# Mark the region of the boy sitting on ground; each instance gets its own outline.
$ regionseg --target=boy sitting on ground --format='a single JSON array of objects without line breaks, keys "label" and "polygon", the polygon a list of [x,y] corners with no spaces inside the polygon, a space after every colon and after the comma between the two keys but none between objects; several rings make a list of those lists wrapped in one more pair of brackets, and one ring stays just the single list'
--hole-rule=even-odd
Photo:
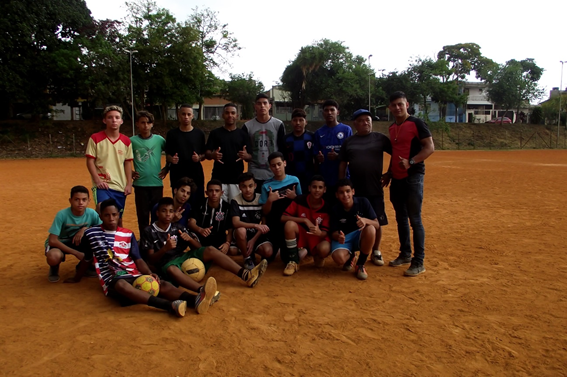
[{"label": "boy sitting on ground", "polygon": [[289,260],[283,273],[289,277],[299,270],[299,262],[309,253],[313,256],[316,267],[323,267],[325,258],[330,254],[330,240],[328,236],[329,224],[329,210],[323,198],[326,191],[325,181],[323,177],[315,174],[312,178],[308,189],[310,194],[298,196],[287,208],[281,218],[284,228],[286,248],[282,250],[288,255],[282,254],[282,260]]},{"label": "boy sitting on ground", "polygon": [[[174,216],[172,222],[176,222],[187,228],[191,212],[191,205],[189,200],[192,194],[197,190],[197,185],[189,178],[185,177],[178,180],[173,190],[174,212]],[[157,212],[158,204],[156,203],[152,209],[151,216],[151,222],[152,224],[157,221]]]},{"label": "boy sitting on ground", "polygon": [[332,234],[331,254],[334,261],[338,264],[343,266],[343,270],[347,271],[351,271],[355,262],[355,252],[360,249],[360,255],[356,264],[355,272],[358,279],[365,280],[368,276],[364,265],[371,251],[374,244],[377,230],[380,226],[377,220],[377,217],[368,199],[361,197],[354,197],[355,191],[350,179],[340,179],[337,183],[337,188],[336,195],[338,202],[333,208],[331,214],[331,225],[330,227]]},{"label": "boy sitting on ground", "polygon": [[45,243],[45,254],[47,262],[50,267],[48,278],[49,282],[55,282],[59,281],[59,267],[61,262],[65,261],[67,253],[74,256],[79,260],[83,260],[84,252],[81,248],[81,240],[86,229],[92,226],[99,225],[101,221],[99,216],[95,210],[87,207],[90,200],[88,188],[81,186],[76,186],[71,189],[69,201],[70,207],[62,210],[58,212],[49,230],[49,235]]},{"label": "boy sitting on ground", "polygon": [[[216,281],[210,277],[203,290],[196,296],[177,288],[165,281],[160,281],[157,275],[153,274],[140,256],[137,243],[132,231],[118,226],[119,216],[119,207],[114,199],[109,199],[102,202],[100,206],[102,226],[88,229],[85,233],[83,240],[85,244],[85,255],[78,268],[75,277],[66,280],[65,283],[76,283],[80,281],[90,261],[94,259],[97,272],[103,291],[106,296],[118,299],[121,305],[143,304],[165,310],[180,317],[184,317],[187,306],[193,307],[200,314],[206,313],[211,303],[216,290]],[[142,274],[151,276],[159,282],[160,286],[158,297],[133,287],[133,282]]]},{"label": "boy sitting on ground", "polygon": [[212,246],[202,247],[200,243],[188,233],[187,229],[176,223],[172,223],[174,212],[172,199],[165,197],[158,202],[157,221],[144,230],[141,242],[141,248],[148,261],[159,269],[165,278],[169,279],[183,287],[196,292],[201,291],[201,286],[181,270],[182,263],[191,258],[196,258],[202,261],[207,272],[213,263],[238,276],[250,287],[254,287],[267,268],[267,262],[261,263],[252,270],[243,269],[229,257],[219,250]]},{"label": "boy sitting on ground", "polygon": [[270,230],[268,226],[262,223],[263,218],[262,213],[262,207],[259,203],[260,198],[260,194],[256,193],[256,184],[253,173],[248,172],[240,175],[238,179],[239,183],[238,186],[241,192],[231,201],[231,209],[232,223],[234,230],[234,236],[237,246],[240,250],[244,258],[244,267],[248,269],[253,269],[255,265],[255,253],[260,254],[263,259],[267,259],[271,257],[273,253],[272,245],[267,235]]}]

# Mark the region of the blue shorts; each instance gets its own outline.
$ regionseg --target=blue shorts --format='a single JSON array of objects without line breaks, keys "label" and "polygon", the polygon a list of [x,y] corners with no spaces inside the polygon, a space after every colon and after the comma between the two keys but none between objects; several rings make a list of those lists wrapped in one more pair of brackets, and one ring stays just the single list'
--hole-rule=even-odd
[{"label": "blue shorts", "polygon": [[124,212],[126,197],[124,193],[116,190],[108,189],[98,189],[96,186],[92,188],[93,194],[95,201],[95,205],[97,205],[105,200],[110,199],[114,199],[117,203],[119,207],[120,217],[122,218]]},{"label": "blue shorts", "polygon": [[347,249],[351,254],[356,251],[360,250],[360,239],[361,231],[357,230],[347,234],[345,237],[345,242],[346,243],[342,244],[332,239],[331,250],[331,254],[338,249]]}]

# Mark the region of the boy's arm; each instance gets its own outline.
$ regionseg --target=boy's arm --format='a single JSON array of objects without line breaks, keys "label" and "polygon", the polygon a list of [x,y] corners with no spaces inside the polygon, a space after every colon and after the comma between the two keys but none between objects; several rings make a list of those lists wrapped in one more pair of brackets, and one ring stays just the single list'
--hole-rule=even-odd
[{"label": "boy's arm", "polygon": [[188,226],[190,230],[204,237],[208,237],[211,233],[212,226],[209,228],[202,228],[198,226],[195,219],[191,218],[189,221]]},{"label": "boy's arm", "polygon": [[[265,204],[263,204],[262,209],[263,214],[266,215],[270,213],[271,211],[273,202],[281,199],[284,197],[280,197],[279,192],[280,191],[272,191],[272,189],[270,186],[269,190]],[[263,191],[265,191],[265,188],[262,188]]]},{"label": "boy's arm", "polygon": [[48,243],[50,247],[56,248],[66,253],[71,254],[78,258],[80,260],[84,259],[84,254],[81,252],[67,246],[60,241],[57,235],[53,234],[50,233],[49,236]]},{"label": "boy's arm", "polygon": [[363,217],[361,217],[357,215],[357,224],[361,231],[365,226],[369,225],[373,226],[377,229],[379,229],[380,226],[378,220],[377,222],[377,218],[371,219]]},{"label": "boy's arm", "polygon": [[345,178],[346,174],[347,164],[347,162],[343,161],[341,161],[339,165],[338,178],[341,179]]},{"label": "boy's arm", "polygon": [[95,159],[91,157],[87,157],[86,165],[91,177],[97,188],[102,189],[107,189],[109,188],[108,184],[102,181],[98,175],[96,168],[95,161]]},{"label": "boy's arm", "polygon": [[133,184],[132,175],[132,160],[126,160],[124,163],[124,168],[127,181],[127,182],[126,186],[124,190],[124,195],[126,196],[131,194],[132,192],[132,182]]}]

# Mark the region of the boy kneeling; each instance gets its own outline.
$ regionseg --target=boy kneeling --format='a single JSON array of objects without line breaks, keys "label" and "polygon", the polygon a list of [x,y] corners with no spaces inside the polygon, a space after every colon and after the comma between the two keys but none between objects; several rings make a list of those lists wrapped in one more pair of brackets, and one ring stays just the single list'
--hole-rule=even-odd
[{"label": "boy kneeling", "polygon": [[319,175],[312,176],[308,189],[310,194],[298,196],[292,202],[285,211],[281,219],[284,224],[284,229],[287,257],[283,253],[281,259],[289,261],[284,270],[284,275],[290,276],[299,270],[299,262],[309,253],[313,256],[316,267],[323,267],[325,258],[330,254],[330,240],[328,236],[329,224],[329,210],[325,202],[322,198],[326,190],[325,182],[323,177]]},{"label": "boy kneeling", "polygon": [[351,182],[349,179],[340,179],[337,184],[336,196],[339,202],[333,208],[331,215],[331,227],[332,237],[331,251],[333,260],[338,264],[343,266],[343,270],[347,271],[351,271],[355,262],[355,251],[360,250],[360,255],[356,264],[355,272],[358,279],[365,280],[368,276],[364,265],[371,251],[375,241],[376,232],[380,225],[377,220],[377,217],[368,199],[361,197],[354,197],[355,191]]},{"label": "boy kneeling", "polygon": [[[100,206],[102,225],[88,229],[83,238],[85,245],[85,254],[74,277],[66,280],[65,283],[76,283],[80,281],[90,262],[94,257],[96,269],[103,291],[106,296],[117,298],[123,306],[139,303],[165,310],[180,317],[184,317],[187,306],[193,307],[200,315],[208,310],[216,290],[216,281],[213,279],[206,283],[205,289],[196,296],[177,288],[165,281],[160,281],[157,275],[153,274],[140,256],[137,243],[132,231],[118,226],[120,217],[118,205],[114,199],[109,199],[102,202]],[[133,282],[142,274],[151,276],[159,282],[160,288],[158,298],[132,286]]]}]

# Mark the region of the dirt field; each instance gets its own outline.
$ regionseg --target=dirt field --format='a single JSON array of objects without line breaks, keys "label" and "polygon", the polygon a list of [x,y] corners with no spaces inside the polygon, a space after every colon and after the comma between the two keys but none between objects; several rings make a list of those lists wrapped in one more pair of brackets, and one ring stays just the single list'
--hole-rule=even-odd
[{"label": "dirt field", "polygon": [[[4,218],[0,271],[5,285],[0,303],[0,375],[29,376],[380,376],[567,376],[567,261],[565,244],[567,224],[567,151],[496,151],[437,152],[428,160],[423,214],[426,231],[426,273],[416,278],[404,278],[402,268],[368,266],[369,280],[362,282],[327,261],[327,266],[320,271],[307,262],[294,277],[282,277],[283,263],[274,261],[256,289],[246,288],[237,278],[214,267],[209,272],[216,277],[223,297],[205,316],[191,313],[181,319],[142,305],[124,308],[104,297],[96,279],[84,279],[79,285],[49,284],[42,246],[56,211],[67,206],[68,191],[75,183],[90,186],[84,159],[0,160],[3,179],[0,189],[0,212]],[[393,208],[386,202],[390,225],[386,227],[382,250],[387,261],[397,255],[397,235]],[[133,198],[128,198],[124,226],[137,230]],[[63,279],[72,275],[75,261],[65,263],[61,269]]]}]

